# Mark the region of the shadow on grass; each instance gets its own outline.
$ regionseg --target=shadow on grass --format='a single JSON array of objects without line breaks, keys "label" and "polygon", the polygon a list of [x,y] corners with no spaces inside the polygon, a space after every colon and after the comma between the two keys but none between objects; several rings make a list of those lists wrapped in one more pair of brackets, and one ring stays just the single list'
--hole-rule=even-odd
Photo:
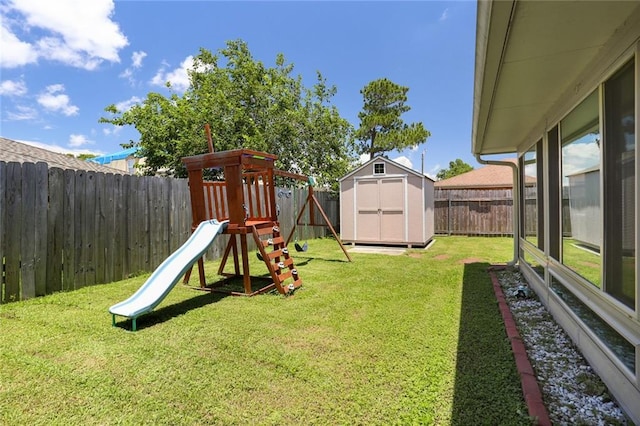
[{"label": "shadow on grass", "polygon": [[[184,314],[192,310],[200,308],[213,303],[217,302],[227,296],[226,294],[207,292],[200,292],[195,289],[193,297],[172,305],[164,306],[147,314],[145,314],[137,318],[137,330],[139,331],[144,329],[164,322]],[[132,329],[132,319],[125,319],[116,322],[115,326],[131,331]]]},{"label": "shadow on grass", "polygon": [[514,359],[487,269],[490,265],[486,263],[470,263],[464,265],[460,321],[457,354],[452,419],[452,424],[457,425],[482,424],[532,424],[528,418]]},{"label": "shadow on grass", "polygon": [[317,256],[303,255],[298,254],[294,256],[294,261],[296,266],[303,266],[314,260],[331,263],[349,263],[348,259],[335,259],[325,258]]}]

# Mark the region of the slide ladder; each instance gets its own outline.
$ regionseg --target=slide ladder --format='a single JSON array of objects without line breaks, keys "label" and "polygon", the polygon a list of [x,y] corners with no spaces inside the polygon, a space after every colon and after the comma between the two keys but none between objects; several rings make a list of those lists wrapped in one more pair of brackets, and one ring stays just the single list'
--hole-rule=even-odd
[{"label": "slide ladder", "polygon": [[252,232],[260,254],[268,269],[274,284],[278,291],[282,294],[287,294],[293,292],[302,285],[302,281],[299,276],[292,257],[290,255],[284,239],[281,235],[278,222],[268,222],[261,224],[252,226]]}]

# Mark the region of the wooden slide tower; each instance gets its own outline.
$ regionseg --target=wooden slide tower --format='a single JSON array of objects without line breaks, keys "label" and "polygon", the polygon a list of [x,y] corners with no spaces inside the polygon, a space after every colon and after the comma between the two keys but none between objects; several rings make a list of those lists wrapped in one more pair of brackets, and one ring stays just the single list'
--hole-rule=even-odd
[{"label": "wooden slide tower", "polygon": [[[230,220],[225,232],[230,236],[217,273],[228,278],[243,277],[243,292],[231,292],[231,294],[254,295],[276,288],[280,294],[288,294],[301,286],[302,282],[282,235],[277,217],[277,209],[275,197],[274,170],[275,155],[244,149],[237,149],[228,151],[214,152],[182,158],[188,173],[192,209],[193,229],[206,219]],[[271,283],[254,290],[252,286],[252,278],[249,267],[248,238],[253,238],[258,248],[260,255],[269,272]],[[224,182],[203,182],[203,170],[210,168],[222,169],[224,174]],[[201,289],[208,289],[205,278],[203,259],[199,259],[198,264],[200,284]],[[233,255],[233,272],[228,273],[224,270],[230,255]],[[190,271],[185,275],[185,282],[189,281]]]}]

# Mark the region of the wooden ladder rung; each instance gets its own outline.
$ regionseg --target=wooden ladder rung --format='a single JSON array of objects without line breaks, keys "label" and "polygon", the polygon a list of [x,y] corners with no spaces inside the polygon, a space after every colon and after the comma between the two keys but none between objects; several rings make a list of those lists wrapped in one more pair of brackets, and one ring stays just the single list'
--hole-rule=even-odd
[{"label": "wooden ladder rung", "polygon": [[288,268],[289,267],[293,265],[293,259],[289,258],[288,258],[283,261],[279,262],[283,264],[283,267],[280,267],[279,264],[276,264],[276,266],[280,269]]},{"label": "wooden ladder rung", "polygon": [[265,226],[264,225],[260,227],[256,227],[256,232],[257,230],[258,235],[262,236],[272,234],[274,233],[274,229],[275,225],[271,225]]},{"label": "wooden ladder rung", "polygon": [[261,240],[263,247],[267,247],[273,245],[273,246],[277,246],[285,243],[283,237],[275,237],[267,240]]},{"label": "wooden ladder rung", "polygon": [[282,250],[275,250],[266,254],[269,260],[272,260],[279,257],[283,257],[283,255]]},{"label": "wooden ladder rung", "polygon": [[291,271],[287,269],[286,272],[279,274],[278,276],[281,282],[282,282],[291,277],[292,277],[292,275]]},{"label": "wooden ladder rung", "polygon": [[293,282],[294,286],[294,289],[296,289],[302,286],[302,280],[298,279]]}]

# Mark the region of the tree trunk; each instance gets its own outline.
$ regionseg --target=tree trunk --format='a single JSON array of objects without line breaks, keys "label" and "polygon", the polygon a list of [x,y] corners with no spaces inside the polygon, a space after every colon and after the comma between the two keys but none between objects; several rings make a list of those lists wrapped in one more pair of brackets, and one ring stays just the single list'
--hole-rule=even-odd
[{"label": "tree trunk", "polygon": [[374,127],[371,132],[371,136],[370,155],[370,159],[371,161],[374,157],[374,143],[376,135],[376,132]]}]

